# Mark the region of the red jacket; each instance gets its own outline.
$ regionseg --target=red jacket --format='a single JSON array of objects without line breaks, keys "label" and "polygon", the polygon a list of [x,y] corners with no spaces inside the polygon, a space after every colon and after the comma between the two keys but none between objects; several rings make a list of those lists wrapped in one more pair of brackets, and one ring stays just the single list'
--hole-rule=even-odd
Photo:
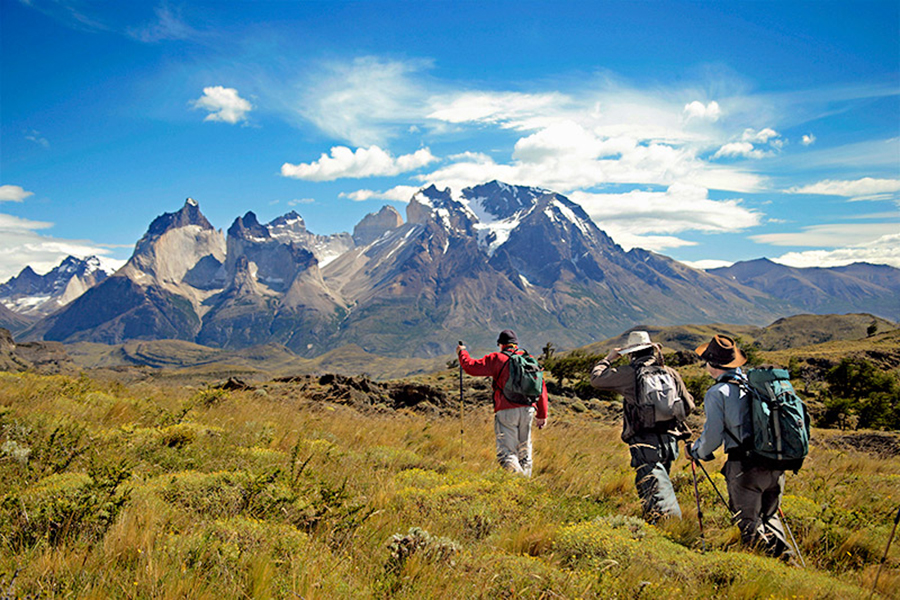
[{"label": "red jacket", "polygon": [[[493,391],[494,411],[517,408],[524,405],[509,402],[504,396],[502,392],[508,378],[508,369],[504,369],[504,365],[510,358],[501,352],[490,353],[479,359],[472,359],[467,350],[463,348],[459,354],[459,361],[464,372],[473,376],[488,376],[494,379]],[[548,398],[546,386],[544,381],[541,395],[538,401],[531,405],[536,407],[536,418],[546,419],[548,412]],[[515,347],[511,346],[518,354],[525,353]]]}]

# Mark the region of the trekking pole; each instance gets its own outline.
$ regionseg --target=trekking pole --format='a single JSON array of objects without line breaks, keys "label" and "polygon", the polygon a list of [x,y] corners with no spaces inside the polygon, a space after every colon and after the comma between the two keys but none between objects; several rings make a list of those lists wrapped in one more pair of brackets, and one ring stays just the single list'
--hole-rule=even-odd
[{"label": "trekking pole", "polygon": [[877,587],[877,582],[885,562],[887,558],[890,546],[896,532],[898,524],[900,521],[900,507],[894,520],[893,527],[886,547],[884,555],[881,560],[873,584],[872,593],[871,591],[870,598],[875,594]]},{"label": "trekking pole", "polygon": [[782,523],[787,531],[802,566],[806,568],[805,560],[800,552],[799,546],[796,541],[792,532],[787,522],[783,511],[780,505],[778,509],[781,519]]},{"label": "trekking pole", "polygon": [[[728,503],[720,492],[707,471],[700,460],[695,461],[697,462],[704,474],[707,478],[721,501],[726,507],[729,513],[731,513],[731,509]],[[732,514],[732,518],[735,516]]]},{"label": "trekking pole", "polygon": [[[458,356],[459,370],[459,408],[460,430],[460,451],[461,461],[464,461],[464,438],[463,415],[463,370],[461,361]],[[462,346],[463,342],[459,340],[458,345]]]},{"label": "trekking pole", "polygon": [[700,532],[702,551],[706,552],[706,544],[703,524],[699,490],[697,474],[695,465],[696,461],[691,457],[691,462],[693,481],[695,492],[698,519]]}]

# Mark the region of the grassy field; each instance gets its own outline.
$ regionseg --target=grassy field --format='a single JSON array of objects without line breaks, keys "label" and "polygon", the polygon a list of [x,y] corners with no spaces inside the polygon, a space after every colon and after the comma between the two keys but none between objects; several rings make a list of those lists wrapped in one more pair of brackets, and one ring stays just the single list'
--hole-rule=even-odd
[{"label": "grassy field", "polygon": [[[643,522],[615,411],[572,410],[564,401],[556,403],[549,427],[535,433],[535,476],[528,480],[499,471],[494,459],[492,419],[483,382],[466,378],[467,411],[460,420],[456,372],[448,371],[427,379],[438,391],[419,404],[408,388],[388,390],[365,380],[346,382],[310,377],[268,382],[253,389],[233,392],[164,380],[135,381],[0,372],[0,598],[836,598],[868,598],[900,500],[900,442],[895,434],[817,430],[805,469],[788,477],[783,509],[808,567],[791,566],[738,547],[738,533],[707,480],[699,483],[705,530],[701,539],[689,463],[680,458],[671,471],[685,519],[651,526]],[[896,539],[878,580],[877,597],[900,597],[900,541]],[[724,491],[719,460],[706,466],[716,485]]]}]

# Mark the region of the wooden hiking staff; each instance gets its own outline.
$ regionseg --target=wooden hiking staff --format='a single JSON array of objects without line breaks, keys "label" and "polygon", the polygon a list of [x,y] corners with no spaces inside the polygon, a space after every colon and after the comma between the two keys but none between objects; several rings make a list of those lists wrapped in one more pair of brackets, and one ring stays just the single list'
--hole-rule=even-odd
[{"label": "wooden hiking staff", "polygon": [[[458,356],[459,374],[459,408],[460,430],[460,457],[464,462],[464,438],[463,415],[463,369]],[[459,346],[464,346],[463,342],[461,340],[457,342]]]}]

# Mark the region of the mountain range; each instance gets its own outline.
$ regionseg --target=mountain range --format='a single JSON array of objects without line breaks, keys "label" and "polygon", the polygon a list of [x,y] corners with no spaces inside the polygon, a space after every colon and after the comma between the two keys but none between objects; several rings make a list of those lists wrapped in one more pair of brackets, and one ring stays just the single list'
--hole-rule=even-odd
[{"label": "mountain range", "polygon": [[[209,223],[194,200],[188,199],[180,210],[155,218],[123,268],[97,282],[84,293],[20,331],[24,339],[120,344],[129,340],[175,339],[228,349],[275,343],[308,358],[352,343],[374,354],[431,357],[449,353],[460,338],[478,347],[491,347],[499,329],[516,328],[532,346],[552,340],[559,348],[581,346],[649,321],[658,325],[723,322],[761,325],[790,314],[842,310],[873,313],[896,321],[899,317],[900,269],[857,264],[837,269],[794,269],[762,259],[705,272],[644,249],[622,250],[576,203],[552,191],[493,182],[456,191],[427,187],[414,194],[407,206],[405,222],[391,206],[364,217],[351,234],[317,235],[308,231],[301,216],[292,212],[263,225],[251,211],[236,219],[224,234]],[[3,291],[0,300],[14,311],[17,304]],[[34,278],[19,276],[17,286]]]},{"label": "mountain range", "polygon": [[39,317],[55,312],[113,273],[115,269],[104,263],[96,256],[91,256],[84,259],[69,256],[49,272],[43,275],[38,274],[28,265],[16,276],[0,285],[0,297],[4,307],[24,317]]}]

